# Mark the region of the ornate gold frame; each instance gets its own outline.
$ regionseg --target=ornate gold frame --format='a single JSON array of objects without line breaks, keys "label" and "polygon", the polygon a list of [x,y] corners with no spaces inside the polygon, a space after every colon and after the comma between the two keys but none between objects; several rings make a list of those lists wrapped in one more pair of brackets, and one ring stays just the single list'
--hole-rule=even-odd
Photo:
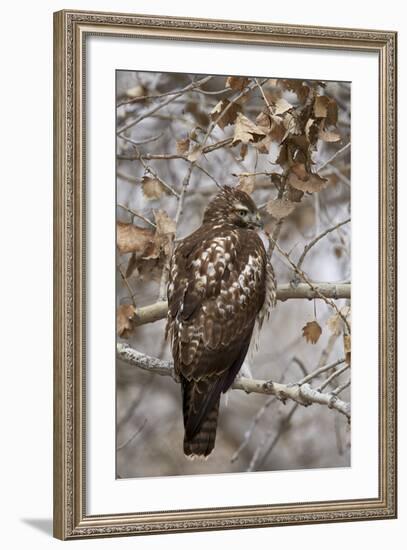
[{"label": "ornate gold frame", "polygon": [[[279,525],[389,518],[396,518],[396,185],[396,32],[283,25],[74,11],[62,11],[54,14],[54,297],[54,533],[60,539],[272,526]],[[85,368],[84,355],[85,333],[85,236],[84,225],[85,205],[83,147],[84,136],[83,115],[84,48],[86,35],[95,34],[169,39],[277,45],[291,47],[331,48],[377,52],[379,61],[379,108],[380,124],[379,147],[379,228],[380,259],[379,264],[379,359],[379,496],[372,499],[320,502],[297,504],[241,507],[90,516],[86,514],[85,497]]]}]

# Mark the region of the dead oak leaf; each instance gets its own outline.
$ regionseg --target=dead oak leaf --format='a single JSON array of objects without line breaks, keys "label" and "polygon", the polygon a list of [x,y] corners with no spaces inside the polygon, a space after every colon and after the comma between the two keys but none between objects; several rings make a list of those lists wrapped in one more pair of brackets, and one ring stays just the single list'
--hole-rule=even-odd
[{"label": "dead oak leaf", "polygon": [[196,145],[190,152],[187,156],[187,159],[191,162],[196,162],[201,156],[203,152],[202,146],[200,145]]},{"label": "dead oak leaf", "polygon": [[341,135],[337,132],[320,129],[318,135],[318,136],[321,140],[326,142],[333,143],[341,140]]},{"label": "dead oak leaf", "polygon": [[126,94],[129,98],[133,99],[145,96],[147,92],[146,88],[142,85],[141,86],[140,84],[126,90]]},{"label": "dead oak leaf", "polygon": [[282,115],[294,107],[285,99],[283,98],[279,98],[275,103],[275,109],[274,114],[277,115]]},{"label": "dead oak leaf", "polygon": [[244,160],[247,154],[248,150],[248,145],[246,144],[242,144],[240,150],[240,157],[243,161]]},{"label": "dead oak leaf", "polygon": [[337,104],[335,100],[327,96],[317,96],[315,99],[313,109],[315,118],[320,118],[325,119],[325,123],[327,126],[336,125],[338,118],[338,109]]},{"label": "dead oak leaf", "polygon": [[337,314],[335,314],[328,318],[326,324],[332,334],[336,336],[339,336],[341,332],[342,328],[342,321],[341,317]]},{"label": "dead oak leaf", "polygon": [[160,235],[174,235],[176,228],[176,221],[169,217],[169,215],[163,210],[154,210],[154,216],[157,229],[157,233]]},{"label": "dead oak leaf", "polygon": [[176,226],[175,221],[169,217],[167,213],[163,210],[156,210],[154,214],[156,226],[156,230],[151,230],[152,237],[143,250],[138,250],[133,253],[129,260],[126,272],[126,278],[130,277],[137,268],[138,277],[142,278],[147,275],[150,279],[159,278],[165,264],[167,263],[172,252]]},{"label": "dead oak leaf", "polygon": [[160,198],[163,194],[167,192],[166,188],[163,185],[159,180],[153,177],[147,176],[143,176],[141,183],[142,187],[143,195],[149,200],[155,200]]},{"label": "dead oak leaf", "polygon": [[243,89],[247,86],[250,81],[250,79],[246,77],[242,77],[230,76],[226,79],[226,87],[230,87],[232,89],[236,91],[243,91]]},{"label": "dead oak leaf", "polygon": [[226,126],[234,123],[236,119],[237,115],[241,110],[240,104],[236,103],[232,103],[227,99],[221,99],[215,106],[210,115],[211,120],[217,124],[223,130]]},{"label": "dead oak leaf", "polygon": [[138,252],[136,253],[144,254],[147,249],[153,244],[155,237],[155,233],[154,229],[139,227],[131,223],[117,222],[117,232],[116,236],[117,240],[117,246],[120,254],[133,253]]},{"label": "dead oak leaf", "polygon": [[124,338],[128,338],[130,333],[134,327],[133,326],[135,316],[136,312],[136,308],[131,304],[123,304],[118,307],[117,312],[117,332],[119,337]]},{"label": "dead oak leaf", "polygon": [[347,320],[348,324],[350,324],[350,319],[348,319],[350,312],[350,306],[345,306],[340,310],[340,314],[336,313],[329,317],[326,324],[333,335],[339,336],[343,330],[345,325],[344,318]]},{"label": "dead oak leaf", "polygon": [[282,219],[286,217],[293,212],[296,206],[294,202],[286,199],[271,199],[266,206],[266,211],[272,215],[272,216],[278,220]]},{"label": "dead oak leaf", "polygon": [[317,321],[311,321],[306,324],[302,329],[303,337],[305,338],[306,342],[313,344],[317,343],[322,333],[322,329],[318,323]]},{"label": "dead oak leaf", "polygon": [[233,139],[232,144],[240,143],[247,144],[250,142],[257,142],[264,138],[266,134],[263,130],[249,119],[240,113],[238,113],[236,120],[234,135]]},{"label": "dead oak leaf", "polygon": [[303,80],[287,79],[283,79],[278,81],[285,91],[286,90],[290,91],[296,94],[300,102],[304,103],[308,97],[310,92],[309,86],[303,84]]},{"label": "dead oak leaf", "polygon": [[187,139],[183,139],[177,140],[176,145],[176,153],[183,156],[187,153],[188,153],[190,145],[190,141],[189,138],[185,138]]},{"label": "dead oak leaf", "polygon": [[348,334],[344,334],[343,338],[343,342],[345,358],[347,364],[351,364],[351,336]]},{"label": "dead oak leaf", "polygon": [[287,179],[288,184],[299,191],[312,193],[315,192],[319,192],[324,189],[327,185],[328,180],[314,173],[308,172],[304,164],[300,163],[297,163],[292,166]]},{"label": "dead oak leaf", "polygon": [[255,144],[255,146],[260,153],[268,153],[272,141],[279,143],[281,142],[286,132],[286,128],[284,126],[282,118],[276,115],[272,115],[268,112],[262,111],[256,118],[256,124],[266,135],[266,137]]},{"label": "dead oak leaf", "polygon": [[246,173],[242,173],[238,175],[238,183],[237,187],[238,189],[243,191],[250,195],[254,191],[255,185],[255,175]]}]

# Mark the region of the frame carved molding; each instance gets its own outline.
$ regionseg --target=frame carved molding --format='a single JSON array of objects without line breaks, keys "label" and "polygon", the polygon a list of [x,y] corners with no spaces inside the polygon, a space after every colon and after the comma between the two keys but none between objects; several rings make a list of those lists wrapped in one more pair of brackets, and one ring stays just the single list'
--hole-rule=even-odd
[{"label": "frame carved molding", "polygon": [[[385,31],[298,26],[245,22],[70,11],[54,13],[54,300],[54,535],[60,539],[256,527],[294,524],[396,518],[396,465],[397,461],[396,436],[396,172],[396,33]],[[84,231],[85,200],[84,185],[84,113],[83,88],[85,39],[88,34],[107,34],[117,36],[222,42],[369,51],[377,53],[380,67],[380,134],[379,138],[380,180],[379,212],[380,220],[379,358],[379,497],[374,499],[320,502],[302,504],[268,505],[96,516],[86,515],[85,431],[85,367],[84,346],[86,297],[84,287],[85,262]]]}]

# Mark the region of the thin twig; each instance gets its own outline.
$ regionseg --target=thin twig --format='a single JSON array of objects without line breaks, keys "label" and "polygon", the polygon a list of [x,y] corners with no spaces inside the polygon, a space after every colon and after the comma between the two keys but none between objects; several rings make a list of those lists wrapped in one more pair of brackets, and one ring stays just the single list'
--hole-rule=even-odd
[{"label": "thin twig", "polygon": [[349,378],[346,382],[339,386],[331,392],[334,395],[338,395],[343,391],[350,386],[351,382],[351,381]]},{"label": "thin twig", "polygon": [[129,283],[127,278],[123,272],[120,265],[117,266],[122,279],[127,288],[129,293],[129,297],[130,297],[133,303],[133,305],[136,309],[135,293],[133,289],[131,287]]},{"label": "thin twig", "polygon": [[[349,334],[351,333],[350,326],[346,318],[339,309],[333,301],[322,294],[315,285],[315,283],[312,283],[308,277],[291,259],[287,253],[283,250],[274,239],[274,244],[278,250],[281,255],[285,258],[293,269],[299,276],[304,282],[308,284],[310,288],[314,290],[316,294],[335,310],[344,322]],[[273,239],[273,238],[270,234],[266,233],[269,239]]]},{"label": "thin twig", "polygon": [[124,205],[118,203],[117,206],[129,212],[132,216],[136,217],[150,225],[152,227],[156,229],[156,224],[144,216],[140,214],[128,207]]},{"label": "thin twig", "polygon": [[342,148],[335,152],[335,154],[331,157],[318,168],[317,171],[318,172],[322,171],[325,167],[332,163],[335,160],[342,154],[350,148],[352,142],[348,142],[347,144],[342,147]]},{"label": "thin twig", "polygon": [[347,364],[333,373],[321,384],[316,389],[317,391],[321,391],[327,387],[333,380],[339,376],[344,372],[350,368],[350,364],[347,363]]},{"label": "thin twig", "polygon": [[307,375],[299,381],[299,385],[300,384],[308,383],[311,380],[317,377],[321,374],[332,369],[341,364],[345,362],[345,358],[342,358],[330,364],[318,368],[314,371]]},{"label": "thin twig", "polygon": [[[172,96],[176,95],[178,92],[178,90],[172,91],[154,95],[146,95],[133,98],[122,102],[117,104],[117,108],[126,105],[134,103],[141,101],[159,99],[163,97]],[[224,88],[220,90],[208,91],[210,90],[203,90],[198,87],[194,87],[189,90],[185,91],[192,91],[196,93],[200,93],[206,95],[217,95],[231,91],[231,87]],[[188,87],[192,86],[190,84]]]},{"label": "thin twig", "polygon": [[254,454],[247,470],[250,472],[261,466],[269,455],[273,450],[281,437],[287,430],[291,419],[298,407],[298,404],[294,404],[288,414],[281,418],[279,427],[277,432],[271,440],[265,451],[261,454],[267,440],[267,436],[271,436],[271,430],[266,434],[262,442]]},{"label": "thin twig", "polygon": [[180,194],[176,191],[168,184],[161,178],[158,175],[145,161],[143,157],[140,153],[136,146],[135,147],[136,151],[139,155],[139,159],[144,168],[147,173],[149,173],[157,180],[172,194],[178,198],[179,198]]},{"label": "thin twig", "polygon": [[187,92],[206,83],[212,79],[211,75],[192,83],[180,90],[168,99],[156,105],[135,119],[119,129],[117,132],[118,136],[123,133],[146,118],[154,114],[161,109],[183,95]]},{"label": "thin twig", "polygon": [[327,229],[318,235],[304,247],[304,249],[297,263],[297,268],[301,268],[303,262],[306,256],[312,247],[316,245],[321,239],[330,233],[336,230],[342,226],[350,222],[352,218],[349,218]]},{"label": "thin twig", "polygon": [[182,213],[184,199],[187,187],[188,187],[190,179],[195,163],[191,162],[185,175],[182,185],[181,192],[179,196],[177,210],[175,217],[175,223],[177,227],[180,217]]},{"label": "thin twig", "polygon": [[164,131],[160,134],[143,140],[137,141],[122,135],[120,135],[117,137],[129,143],[134,146],[144,145],[145,144],[151,143],[160,139],[164,134]]},{"label": "thin twig", "polygon": [[118,451],[121,450],[130,444],[141,432],[144,428],[147,422],[147,418],[144,418],[144,419],[141,425],[126,441],[121,444],[117,446],[116,450]]}]

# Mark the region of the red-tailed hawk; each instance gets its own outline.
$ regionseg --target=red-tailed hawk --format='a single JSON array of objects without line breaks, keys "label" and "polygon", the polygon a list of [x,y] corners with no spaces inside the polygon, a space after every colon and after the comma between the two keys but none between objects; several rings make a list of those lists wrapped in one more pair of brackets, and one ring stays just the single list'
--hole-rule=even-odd
[{"label": "red-tailed hawk", "polygon": [[185,434],[184,439],[184,453],[188,456],[208,456],[214,448],[215,442],[220,395],[228,390],[240,369],[247,353],[256,322],[260,325],[275,298],[275,283],[273,270],[267,259],[265,248],[255,229],[262,226],[261,218],[251,197],[243,191],[225,186],[207,206],[201,227],[178,244],[171,260],[168,290],[168,314],[166,332],[171,340],[175,370],[181,380]]}]

